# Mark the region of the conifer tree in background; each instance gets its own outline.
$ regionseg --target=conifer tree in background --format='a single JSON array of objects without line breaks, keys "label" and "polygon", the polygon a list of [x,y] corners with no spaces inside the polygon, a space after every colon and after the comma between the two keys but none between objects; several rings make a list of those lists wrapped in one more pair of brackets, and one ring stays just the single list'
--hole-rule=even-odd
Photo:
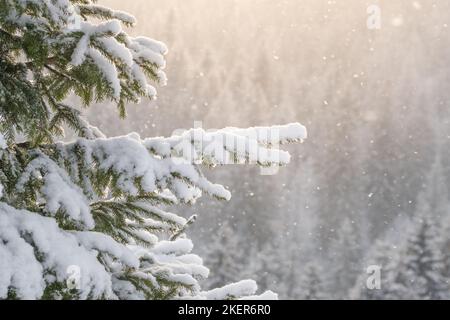
[{"label": "conifer tree in background", "polygon": [[336,232],[338,238],[330,245],[330,253],[331,267],[328,273],[330,286],[330,290],[334,299],[343,299],[348,298],[351,289],[354,285],[357,277],[363,269],[363,266],[361,262],[361,245],[357,231],[358,229],[354,221],[348,218],[346,218]]},{"label": "conifer tree in background", "polygon": [[356,281],[355,287],[350,291],[350,298],[357,300],[384,300],[395,299],[399,288],[395,284],[400,258],[400,249],[396,246],[392,244],[392,240],[387,242],[385,239],[379,239],[374,245],[368,256],[365,266],[376,266],[380,268],[380,288],[368,288],[367,283],[369,275],[366,270],[362,270],[361,274]]},{"label": "conifer tree in background", "polygon": [[300,282],[296,284],[297,286],[297,293],[296,298],[303,300],[319,300],[328,299],[327,292],[326,284],[323,270],[320,266],[316,261],[312,261],[306,265],[302,273]]},{"label": "conifer tree in background", "polygon": [[[280,201],[285,204],[282,208],[277,201],[273,209],[268,205],[259,210],[268,210],[269,227],[279,231],[276,237],[269,234],[270,241],[263,239],[256,243],[252,243],[252,247],[246,250],[247,256],[251,257],[247,263],[244,274],[240,278],[256,277],[258,283],[263,289],[267,288],[274,289],[282,299],[304,299],[305,291],[310,289],[303,286],[305,267],[313,263],[310,257],[320,255],[318,231],[318,223],[316,194],[317,190],[317,182],[312,160],[303,157],[302,169],[290,173],[290,181],[284,186]],[[261,217],[257,216],[252,219],[258,225],[259,231],[264,230],[262,221],[257,221]],[[288,221],[288,223],[279,225],[278,216],[274,216],[273,212],[280,212],[283,221]],[[325,296],[325,292],[319,294]]]},{"label": "conifer tree in background", "polygon": [[366,285],[367,273],[359,278],[350,298],[357,299],[385,300],[396,299],[415,299],[419,300],[428,299],[438,300],[450,298],[450,280],[446,272],[445,262],[447,253],[444,240],[445,234],[441,228],[436,225],[436,219],[430,214],[424,213],[415,217],[407,226],[402,220],[402,230],[406,227],[408,231],[404,239],[400,239],[400,245],[396,246],[392,245],[392,239],[379,240],[372,251],[368,264],[374,264],[381,267],[381,289],[368,290]]},{"label": "conifer tree in background", "polygon": [[448,250],[443,250],[442,235],[442,230],[437,226],[434,218],[429,213],[417,217],[412,225],[413,229],[410,233],[399,265],[397,268],[398,272],[395,283],[391,285],[399,287],[397,299],[430,299],[437,300],[450,298],[450,285],[449,280],[446,276],[445,263],[445,255]]},{"label": "conifer tree in background", "polygon": [[226,220],[218,229],[216,238],[212,239],[212,243],[208,245],[207,253],[204,255],[205,263],[211,270],[215,270],[214,275],[211,275],[206,281],[207,287],[215,287],[222,286],[239,278],[244,272],[246,262],[247,262],[245,249],[237,236],[230,221]]},{"label": "conifer tree in background", "polygon": [[[290,274],[288,273],[290,264],[290,261],[284,259],[283,252],[279,249],[283,247],[281,241],[277,239],[266,243],[262,248],[255,246],[252,249],[253,253],[251,262],[246,277],[251,277],[251,274],[255,274],[258,280],[258,284],[263,288],[274,288],[283,300],[289,298],[286,294],[289,283],[285,281]],[[289,281],[296,281],[296,279],[289,279]]]},{"label": "conifer tree in background", "polygon": [[[302,170],[296,170],[291,173],[292,179],[284,188],[287,189],[282,197],[286,197],[288,205],[285,206],[284,213],[288,218],[284,220],[291,222],[285,226],[285,230],[282,240],[284,249],[280,260],[284,263],[284,268],[281,279],[285,289],[283,293],[288,297],[295,299],[307,299],[308,294],[304,293],[310,290],[315,292],[315,289],[309,285],[316,286],[318,290],[324,286],[315,283],[315,281],[309,282],[305,277],[312,276],[312,274],[307,275],[311,270],[321,268],[316,264],[317,258],[321,253],[320,244],[320,236],[318,211],[319,203],[317,197],[318,189],[318,175],[314,167],[314,163],[311,158],[304,157],[303,160]],[[317,293],[318,296],[326,294],[324,293]],[[322,274],[316,276],[321,278]],[[314,261],[310,257],[315,257]],[[282,293],[277,291],[282,297]]]},{"label": "conifer tree in background", "polygon": [[[190,130],[176,136],[141,139],[136,133],[121,137],[107,138],[83,118],[80,109],[63,102],[71,93],[80,97],[84,108],[97,101],[109,101],[117,105],[120,117],[126,116],[125,105],[156,96],[155,83],[165,84],[166,78],[164,73],[166,48],[163,43],[144,37],[130,37],[121,28],[135,24],[135,18],[124,12],[116,11],[87,0],[0,0],[0,298],[55,299],[163,299],[191,297],[213,299],[236,298],[256,294],[256,284],[250,280],[203,292],[198,281],[207,277],[209,271],[198,256],[191,253],[192,243],[183,233],[193,221],[164,210],[166,206],[181,203],[193,203],[204,193],[220,199],[230,199],[230,194],[223,186],[210,183],[200,171],[200,167],[252,161],[262,166],[285,165],[290,161],[289,153],[273,148],[276,143],[296,142],[306,138],[306,129],[298,124],[268,128],[239,129],[231,128],[208,133],[201,129]],[[58,142],[64,133],[63,127],[70,127],[79,138],[69,143]],[[276,142],[270,139],[275,129],[279,138]],[[267,292],[263,298],[273,298],[274,294]]]},{"label": "conifer tree in background", "polygon": [[449,258],[448,237],[445,228],[441,223],[448,214],[448,199],[444,171],[442,165],[441,151],[438,147],[437,153],[426,180],[425,188],[418,194],[415,216],[412,220],[406,240],[396,267],[397,273],[395,280],[391,286],[391,291],[390,297],[400,299],[450,299],[450,280],[446,264]]}]

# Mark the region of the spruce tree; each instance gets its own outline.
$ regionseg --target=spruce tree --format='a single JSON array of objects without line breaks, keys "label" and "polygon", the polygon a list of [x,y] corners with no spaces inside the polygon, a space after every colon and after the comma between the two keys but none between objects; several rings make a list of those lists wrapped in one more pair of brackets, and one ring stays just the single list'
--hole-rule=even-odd
[{"label": "spruce tree", "polygon": [[350,293],[350,298],[358,300],[383,300],[396,299],[398,296],[398,292],[402,288],[395,285],[398,270],[401,257],[399,247],[393,244],[391,239],[389,240],[382,238],[374,244],[372,249],[369,252],[365,266],[378,266],[380,269],[380,288],[368,288],[367,283],[369,276],[365,269],[357,279],[354,287]]},{"label": "spruce tree", "polygon": [[[299,124],[267,128],[236,129],[232,128],[211,132],[196,128],[171,137],[142,138],[134,133],[119,137],[107,138],[83,117],[81,108],[66,103],[68,95],[78,95],[83,108],[94,102],[109,102],[117,106],[119,116],[126,117],[126,104],[156,97],[155,85],[167,82],[164,74],[166,46],[162,43],[146,37],[132,37],[124,31],[123,26],[132,27],[136,21],[131,15],[99,5],[89,0],[36,1],[32,0],[0,0],[0,299],[165,299],[189,297],[216,299],[233,298],[255,294],[256,286],[253,281],[245,281],[209,291],[202,291],[198,281],[207,277],[209,272],[198,256],[191,253],[193,245],[184,233],[196,217],[186,218],[166,211],[166,206],[186,203],[192,204],[204,193],[227,201],[231,195],[223,186],[211,183],[199,169],[225,164],[251,162],[262,166],[283,165],[290,161],[289,153],[276,149],[276,143],[296,142],[306,138],[306,130]],[[63,143],[64,128],[71,128],[77,137],[73,142]],[[278,132],[277,142],[270,139],[274,130]],[[264,298],[274,297],[269,291]]]},{"label": "spruce tree", "polygon": [[331,245],[329,249],[330,251],[330,270],[328,273],[329,278],[326,282],[330,284],[330,291],[333,297],[337,299],[346,299],[349,297],[350,289],[353,287],[357,277],[363,269],[363,266],[361,262],[362,258],[360,238],[357,232],[358,229],[354,221],[345,218],[337,232],[337,237]]},{"label": "spruce tree", "polygon": [[244,274],[245,263],[247,262],[245,249],[242,244],[233,227],[229,221],[226,221],[220,225],[217,231],[217,235],[208,246],[207,251],[204,256],[205,264],[213,270],[217,270],[206,281],[207,286],[212,288],[224,285],[232,281],[236,281],[240,275]]},{"label": "spruce tree", "polygon": [[375,264],[381,266],[381,288],[376,290],[368,290],[365,284],[367,273],[359,278],[352,293],[352,298],[357,299],[385,300],[398,299],[415,299],[419,300],[430,299],[434,300],[449,299],[450,295],[449,279],[446,273],[445,263],[446,251],[444,246],[442,229],[436,223],[436,219],[430,214],[421,214],[408,224],[402,221],[402,230],[407,229],[406,236],[400,240],[400,245],[393,245],[393,239],[381,239],[375,245],[370,255],[369,264]]},{"label": "spruce tree", "polygon": [[312,261],[304,267],[298,287],[296,297],[297,299],[306,300],[321,300],[328,299],[328,294],[323,270],[320,266],[316,261]]},{"label": "spruce tree", "polygon": [[442,250],[442,233],[436,222],[430,214],[417,217],[413,225],[413,230],[410,232],[399,268],[399,272],[396,279],[396,283],[404,289],[397,298],[416,299],[430,299],[434,300],[439,299],[450,299],[450,285],[445,273],[445,256]]}]

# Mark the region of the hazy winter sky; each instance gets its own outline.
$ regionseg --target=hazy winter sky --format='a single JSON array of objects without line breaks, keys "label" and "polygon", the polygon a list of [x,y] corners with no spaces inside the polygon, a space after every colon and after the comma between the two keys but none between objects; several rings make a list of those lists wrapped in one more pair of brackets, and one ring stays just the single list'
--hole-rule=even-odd
[{"label": "hazy winter sky", "polygon": [[[306,123],[311,112],[306,108],[323,106],[330,99],[322,93],[312,92],[328,86],[337,96],[348,90],[353,94],[368,97],[375,91],[380,90],[376,97],[382,96],[401,75],[408,77],[416,71],[408,69],[411,63],[417,64],[420,54],[442,39],[448,32],[446,17],[438,13],[449,9],[449,5],[441,2],[431,4],[423,1],[375,1],[353,0],[340,1],[324,0],[136,0],[129,1],[112,0],[100,0],[102,4],[130,12],[137,17],[138,25],[129,32],[136,35],[145,35],[165,42],[168,46],[167,69],[169,77],[169,86],[177,85],[180,91],[185,88],[192,91],[190,82],[197,82],[197,86],[214,81],[213,74],[226,74],[240,68],[242,80],[257,83],[265,82],[263,87],[285,89],[284,96],[294,97],[298,95],[296,109],[302,111],[299,118],[287,111],[276,109],[284,101],[270,101],[272,108],[265,108],[262,101],[257,109],[251,109],[251,114],[267,113],[274,122],[298,121]],[[236,125],[243,126],[263,124],[252,116],[242,116],[231,124],[225,120],[209,124],[216,126]],[[369,30],[367,21],[379,13],[379,29]],[[362,116],[368,121],[378,120],[379,115],[374,107]],[[435,53],[430,49],[430,59],[421,63],[422,67],[439,62],[431,57]],[[187,63],[180,65],[175,61],[182,53],[188,57]],[[209,53],[209,65],[199,65]],[[191,112],[198,121],[202,113]],[[260,64],[265,64],[268,68],[261,71]],[[189,118],[188,128],[193,125],[193,119]],[[165,89],[160,89],[160,96],[164,97]],[[177,107],[191,107],[187,101],[186,105]],[[266,59],[265,63],[260,61],[262,56]],[[171,134],[163,129],[162,134]]]}]

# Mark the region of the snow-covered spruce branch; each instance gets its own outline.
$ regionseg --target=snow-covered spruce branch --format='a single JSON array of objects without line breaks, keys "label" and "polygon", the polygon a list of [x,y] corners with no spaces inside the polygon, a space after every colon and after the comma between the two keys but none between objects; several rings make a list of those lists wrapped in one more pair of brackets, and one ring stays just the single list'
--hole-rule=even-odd
[{"label": "snow-covered spruce branch", "polygon": [[288,143],[303,141],[307,136],[306,128],[296,122],[288,125],[268,127],[257,127],[244,129],[232,128],[227,128],[220,130],[208,132],[200,128],[188,130],[178,135],[174,135],[168,138],[156,138],[146,139],[144,143],[152,152],[164,158],[169,157],[177,156],[194,163],[214,166],[221,165],[239,163],[255,163],[263,166],[280,165],[285,165],[289,163],[290,159],[289,153],[270,146],[277,146]]},{"label": "snow-covered spruce branch", "polygon": [[[200,170],[204,166],[247,163],[268,166],[286,165],[290,160],[289,154],[277,148],[280,144],[301,141],[306,138],[306,129],[297,123],[277,127],[244,129],[228,128],[212,132],[193,129],[171,137],[142,139],[136,134],[113,138],[107,138],[83,118],[79,110],[64,103],[66,97],[73,92],[87,106],[94,101],[109,100],[116,104],[124,117],[126,102],[137,102],[141,97],[154,98],[157,90],[149,83],[165,84],[166,78],[164,72],[166,48],[163,43],[144,37],[130,37],[122,30],[122,25],[131,26],[136,22],[131,15],[104,7],[87,0],[0,0],[0,144],[0,298],[57,299],[237,299],[242,297],[255,298],[256,284],[252,281],[244,281],[206,292],[199,286],[199,281],[207,277],[209,272],[199,257],[191,253],[193,245],[183,232],[196,218],[187,219],[167,211],[167,207],[182,203],[193,204],[204,193],[220,199],[230,200],[231,194],[221,185],[210,182]],[[70,143],[56,142],[66,125],[74,129],[79,138]],[[272,292],[266,292],[262,298],[276,298]]]},{"label": "snow-covered spruce branch", "polygon": [[[1,124],[0,130],[9,141],[13,141],[17,133],[23,134],[35,143],[52,141],[54,135],[61,132],[60,126],[62,122],[67,122],[83,137],[91,138],[96,135],[89,132],[89,126],[84,125],[80,115],[65,107],[61,101],[71,93],[78,95],[86,106],[95,101],[110,100],[117,104],[121,116],[125,116],[125,104],[129,102],[139,102],[142,97],[156,98],[156,89],[150,82],[164,85],[166,81],[164,56],[167,52],[167,47],[161,42],[145,37],[132,37],[124,32],[122,25],[131,26],[136,22],[131,15],[95,4],[91,1],[60,0],[56,1],[16,0],[0,1],[0,51],[2,55],[0,62],[0,96],[5,104],[0,110],[0,117],[10,122],[8,126]],[[91,18],[105,20],[99,23]],[[19,54],[24,59],[16,59]]]},{"label": "snow-covered spruce branch", "polygon": [[[149,139],[140,139],[137,133],[122,137],[90,140],[80,139],[71,143],[58,143],[38,149],[25,150],[4,148],[0,153],[1,162],[0,177],[11,177],[0,179],[4,190],[2,199],[16,207],[32,208],[41,215],[57,219],[44,218],[35,213],[22,210],[19,217],[24,220],[28,217],[34,221],[26,231],[16,228],[21,225],[13,213],[17,210],[5,204],[0,210],[6,214],[0,216],[3,224],[16,230],[14,241],[31,250],[26,260],[28,266],[38,265],[39,272],[29,272],[27,277],[38,276],[31,282],[35,284],[34,297],[25,291],[20,282],[29,283],[31,279],[16,281],[16,270],[24,270],[6,257],[12,254],[9,246],[1,248],[9,267],[3,268],[10,271],[7,282],[2,282],[3,292],[9,288],[14,288],[14,293],[21,297],[34,298],[41,297],[53,282],[58,283],[64,280],[66,269],[80,259],[83,255],[100,257],[106,269],[98,278],[101,284],[95,282],[99,262],[82,265],[83,275],[80,298],[118,297],[123,298],[168,298],[173,296],[171,285],[182,286],[182,297],[202,295],[197,280],[207,276],[207,272],[200,258],[190,253],[192,246],[190,240],[181,238],[171,241],[160,241],[159,236],[164,237],[183,229],[187,221],[183,218],[158,208],[160,204],[174,204],[178,202],[193,203],[205,192],[218,198],[229,199],[231,195],[223,186],[209,182],[194,163],[189,163],[171,155],[170,151],[176,151],[176,146],[186,141],[180,137]],[[47,260],[47,256],[52,250],[33,238],[40,230],[51,228],[55,234],[48,237],[58,237],[60,246],[69,248],[75,246],[78,253],[70,255],[75,259],[63,262],[65,255]],[[276,160],[272,153],[278,155],[283,151],[270,149],[257,141],[256,158],[258,163],[285,165],[288,161],[285,155]],[[198,146],[211,141],[211,136],[230,135],[244,139],[249,146],[250,139],[237,133],[252,130],[232,132],[228,129],[202,135],[208,141],[187,139],[193,148],[200,154]],[[306,138],[303,126],[293,124],[285,127],[274,127],[274,130],[289,130],[288,141],[297,141]],[[207,162],[221,163],[223,156],[216,158],[214,153],[208,153]],[[240,154],[230,146],[221,150],[247,158],[248,151]],[[141,291],[134,287],[140,280],[146,283]],[[42,253],[40,260],[35,257],[32,249]],[[15,173],[7,172],[6,168],[15,168]],[[164,288],[159,288],[161,282],[169,284]],[[32,239],[24,238],[23,233],[28,234]],[[13,240],[0,236],[9,243]]]}]

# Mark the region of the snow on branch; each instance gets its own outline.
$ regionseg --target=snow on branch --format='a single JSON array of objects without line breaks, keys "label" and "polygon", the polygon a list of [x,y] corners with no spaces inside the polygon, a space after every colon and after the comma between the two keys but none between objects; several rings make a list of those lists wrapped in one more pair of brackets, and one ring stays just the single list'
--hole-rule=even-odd
[{"label": "snow on branch", "polygon": [[263,127],[259,127],[244,129],[230,128],[209,132],[200,128],[188,130],[180,134],[167,138],[152,138],[144,140],[145,145],[156,154],[164,158],[176,156],[184,159],[192,163],[210,165],[221,165],[243,163],[258,164],[263,166],[280,165],[287,165],[290,161],[290,157],[289,153],[276,148],[281,144],[292,142],[302,141],[307,138],[307,133],[305,127],[297,123],[293,123],[285,126]]},{"label": "snow on branch", "polygon": [[[114,92],[114,97],[119,99],[121,92],[121,87],[123,79],[131,83],[137,84],[146,95],[152,96],[156,95],[156,89],[148,83],[147,76],[163,84],[166,84],[166,76],[162,70],[165,68],[165,61],[164,56],[167,52],[167,47],[162,43],[148,38],[140,37],[136,38],[130,37],[122,31],[119,20],[109,20],[109,21],[96,25],[86,22],[81,22],[79,30],[83,35],[78,39],[74,36],[73,40],[78,41],[72,55],[71,65],[79,66],[89,59],[97,66],[109,83]],[[120,61],[123,71],[119,71],[117,65]]]},{"label": "snow on branch", "polygon": [[158,287],[156,279],[164,282],[181,284],[191,293],[199,292],[200,288],[198,280],[207,278],[210,270],[204,266],[202,259],[198,256],[191,253],[193,245],[190,239],[178,239],[173,241],[162,241],[150,248],[144,248],[140,246],[136,246],[130,245],[129,247],[141,261],[141,267],[138,271],[133,272],[133,276],[140,278],[144,277],[150,279],[154,279],[154,285]]},{"label": "snow on branch", "polygon": [[[35,30],[45,35],[48,30],[52,30],[52,37],[43,36],[43,41],[53,56],[48,59],[46,67],[51,70],[72,80],[76,83],[77,78],[76,67],[82,67],[88,65],[94,66],[107,82],[110,90],[111,97],[117,101],[129,100],[137,102],[140,96],[152,98],[156,96],[156,89],[148,81],[154,81],[164,85],[168,79],[163,71],[165,67],[165,61],[164,57],[167,53],[167,47],[161,42],[145,37],[131,37],[123,30],[122,25],[129,26],[134,25],[136,21],[133,16],[123,11],[115,10],[96,4],[89,0],[78,2],[68,0],[50,1],[23,0],[5,4],[10,13],[6,18],[14,35],[28,26],[33,26]],[[68,55],[69,59],[65,60],[62,67],[62,60],[50,67],[51,62],[62,58]],[[98,23],[98,19],[105,20]]]},{"label": "snow on branch", "polygon": [[94,221],[90,213],[89,202],[79,187],[73,183],[67,173],[46,155],[39,153],[37,157],[28,164],[20,178],[16,186],[16,190],[21,194],[27,193],[26,186],[30,184],[36,183],[42,187],[36,188],[34,192],[39,193],[36,199],[40,198],[45,199],[45,211],[54,216],[62,209],[71,221],[79,222],[90,229],[94,227]]},{"label": "snow on branch", "polygon": [[7,144],[5,139],[3,135],[0,132],[0,150],[5,149],[7,148]]},{"label": "snow on branch", "polygon": [[[178,239],[174,241],[161,241],[150,248],[134,245],[122,245],[102,233],[92,232],[71,232],[60,229],[55,220],[28,211],[15,209],[0,202],[0,240],[4,243],[0,247],[0,299],[8,297],[8,290],[13,287],[16,297],[24,299],[39,299],[45,294],[44,290],[53,283],[67,283],[69,268],[75,267],[79,269],[79,299],[145,298],[135,287],[131,293],[125,289],[132,287],[130,279],[144,279],[150,281],[152,289],[159,286],[159,282],[183,284],[190,292],[199,292],[200,288],[196,280],[208,277],[209,270],[204,266],[201,258],[191,253],[193,246],[189,239]],[[102,257],[103,265],[98,259]]]},{"label": "snow on branch", "polygon": [[98,248],[106,249],[122,266],[137,267],[139,263],[138,259],[125,246],[121,245],[104,235],[92,233],[88,235],[68,232],[60,229],[54,219],[45,217],[23,210],[17,210],[3,203],[0,203],[0,258],[0,299],[8,296],[8,289],[13,288],[16,296],[23,299],[40,299],[44,293],[44,289],[53,283],[66,281],[68,275],[67,271],[70,266],[77,266],[81,269],[79,298],[114,298],[111,276],[98,259]]},{"label": "snow on branch", "polygon": [[[94,219],[90,212],[90,206],[96,202],[131,197],[168,192],[174,196],[176,201],[193,204],[204,192],[214,197],[229,200],[232,195],[223,186],[210,182],[199,170],[198,164],[220,164],[252,162],[262,165],[284,165],[290,162],[290,153],[274,148],[274,141],[267,145],[268,137],[256,133],[272,133],[276,131],[282,132],[278,142],[297,141],[306,138],[306,132],[301,124],[292,124],[285,127],[257,128],[252,138],[252,130],[229,129],[212,132],[206,132],[200,129],[193,129],[180,136],[165,138],[142,139],[135,133],[126,136],[111,138],[99,138],[94,140],[80,139],[71,143],[59,143],[38,152],[26,166],[16,186],[18,192],[26,192],[28,186],[41,186],[34,189],[37,194],[34,199],[43,206],[48,213],[54,216],[62,212],[69,219],[90,229],[94,228]],[[155,216],[162,213],[152,209]],[[193,162],[187,155],[193,155]],[[162,221],[169,217],[166,213]],[[151,220],[146,221],[151,225]]]},{"label": "snow on branch", "polygon": [[305,140],[307,137],[307,131],[305,127],[297,123],[291,123],[291,124],[275,126],[265,127],[255,127],[243,129],[230,127],[222,130],[223,131],[232,133],[252,139],[256,139],[260,144],[267,145],[276,145],[281,144],[292,143]]},{"label": "snow on branch", "polygon": [[222,300],[235,299],[239,298],[243,300],[274,300],[278,299],[278,295],[270,291],[267,291],[260,295],[254,295],[258,288],[256,282],[252,280],[243,280],[236,283],[233,283],[220,288],[217,288],[209,291],[205,291],[200,293],[201,298],[204,298],[208,300]]},{"label": "snow on branch", "polygon": [[93,4],[79,4],[78,8],[82,16],[96,16],[100,18],[107,19],[117,19],[126,25],[131,26],[135,24],[136,20],[134,16],[125,12],[118,10],[113,10],[110,8],[101,5]]}]

